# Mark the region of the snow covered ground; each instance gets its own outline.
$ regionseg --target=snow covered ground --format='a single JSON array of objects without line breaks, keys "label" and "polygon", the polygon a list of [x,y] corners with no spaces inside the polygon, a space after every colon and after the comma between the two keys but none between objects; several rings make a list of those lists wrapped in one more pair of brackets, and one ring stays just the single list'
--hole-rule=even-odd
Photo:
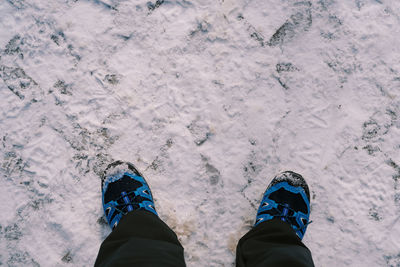
[{"label": "snow covered ground", "polygon": [[0,169],[0,266],[92,266],[100,244],[110,231],[103,216],[99,175],[106,165],[116,159],[132,162],[144,173],[152,189],[160,217],[176,231],[184,247],[187,266],[233,266],[236,242],[254,223],[257,207],[263,192],[274,175],[282,169],[300,172],[309,183],[312,197],[312,222],[303,240],[312,252],[316,266],[400,266],[400,2],[395,0],[316,0],[304,1],[282,0],[170,0],[151,2],[132,0],[1,0],[0,5]]}]

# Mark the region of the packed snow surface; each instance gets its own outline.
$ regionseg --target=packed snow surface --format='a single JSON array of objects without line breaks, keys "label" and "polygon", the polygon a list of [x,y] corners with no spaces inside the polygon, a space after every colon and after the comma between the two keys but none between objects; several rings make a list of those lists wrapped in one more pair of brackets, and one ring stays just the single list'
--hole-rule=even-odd
[{"label": "packed snow surface", "polygon": [[309,183],[312,206],[311,220],[304,241],[312,252],[316,266],[400,266],[400,0],[196,0],[135,1],[131,0],[1,0],[0,5],[0,266],[93,266],[101,241],[110,233],[101,205],[100,174],[108,164],[115,160],[130,161],[143,173],[152,190],[160,217],[176,232],[184,247],[187,266],[233,266],[237,241],[254,223],[258,204],[266,187],[276,173],[285,169],[301,173]]}]

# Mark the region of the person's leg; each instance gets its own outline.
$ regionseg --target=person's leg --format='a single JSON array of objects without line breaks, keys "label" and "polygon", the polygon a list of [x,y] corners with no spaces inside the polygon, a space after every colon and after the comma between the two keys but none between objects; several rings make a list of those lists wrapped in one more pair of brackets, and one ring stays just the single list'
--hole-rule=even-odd
[{"label": "person's leg", "polygon": [[95,265],[96,266],[185,266],[183,253],[183,249],[174,232],[161,220],[155,215],[146,211],[138,210],[127,214],[123,217],[118,225],[104,241],[101,246]]},{"label": "person's leg", "polygon": [[183,249],[175,234],[158,216],[154,208],[154,203],[150,189],[143,177],[130,163],[116,162],[108,166],[105,172],[102,183],[103,199],[103,206],[108,223],[113,230],[101,245],[95,264],[96,266],[185,266]]},{"label": "person's leg", "polygon": [[259,266],[280,267],[284,266],[299,267],[308,267],[314,266],[311,253],[301,240],[305,233],[309,220],[310,211],[309,200],[309,189],[303,178],[298,174],[291,172],[285,172],[275,177],[267,189],[261,202],[257,215],[255,226],[244,236],[240,240],[237,247],[236,264],[237,267],[254,267]]},{"label": "person's leg", "polygon": [[238,267],[247,266],[257,266],[280,267],[288,266],[293,267],[314,266],[310,251],[306,247],[287,223],[278,219],[274,219],[262,223],[252,229],[244,236],[240,240],[237,247],[237,252],[236,264]]}]

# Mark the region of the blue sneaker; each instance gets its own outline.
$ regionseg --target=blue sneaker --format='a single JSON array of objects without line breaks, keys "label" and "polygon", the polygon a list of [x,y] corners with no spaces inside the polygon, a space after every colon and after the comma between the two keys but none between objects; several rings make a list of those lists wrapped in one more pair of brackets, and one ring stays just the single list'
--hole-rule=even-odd
[{"label": "blue sneaker", "polygon": [[104,175],[102,181],[102,199],[103,207],[107,221],[112,230],[116,227],[123,216],[129,212],[137,210],[146,210],[158,216],[158,215],[154,207],[154,201],[149,186],[143,177],[132,164],[120,161],[116,161],[108,166],[104,172]]},{"label": "blue sneaker", "polygon": [[309,223],[310,211],[310,198],[308,185],[301,175],[290,171],[286,171],[277,175],[272,181],[265,192],[257,213],[256,221],[254,226],[256,226],[263,222],[277,218],[290,224],[290,225],[296,233],[299,238],[302,239]]}]

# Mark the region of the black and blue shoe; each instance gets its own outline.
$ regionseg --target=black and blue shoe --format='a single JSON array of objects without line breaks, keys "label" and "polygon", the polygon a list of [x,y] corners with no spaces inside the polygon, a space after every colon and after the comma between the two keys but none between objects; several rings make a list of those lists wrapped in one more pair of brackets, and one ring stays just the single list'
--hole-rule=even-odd
[{"label": "black and blue shoe", "polygon": [[256,221],[254,226],[256,226],[263,222],[277,218],[290,224],[290,225],[300,239],[302,239],[309,223],[310,211],[310,197],[308,185],[301,175],[290,171],[286,171],[277,175],[272,181],[265,192],[257,213]]},{"label": "black and blue shoe", "polygon": [[137,210],[145,210],[158,216],[158,215],[154,207],[154,201],[149,187],[143,176],[136,169],[132,164],[120,161],[116,161],[107,167],[102,178],[102,199],[105,215],[108,223],[113,230],[116,227],[123,216],[129,212]]}]

